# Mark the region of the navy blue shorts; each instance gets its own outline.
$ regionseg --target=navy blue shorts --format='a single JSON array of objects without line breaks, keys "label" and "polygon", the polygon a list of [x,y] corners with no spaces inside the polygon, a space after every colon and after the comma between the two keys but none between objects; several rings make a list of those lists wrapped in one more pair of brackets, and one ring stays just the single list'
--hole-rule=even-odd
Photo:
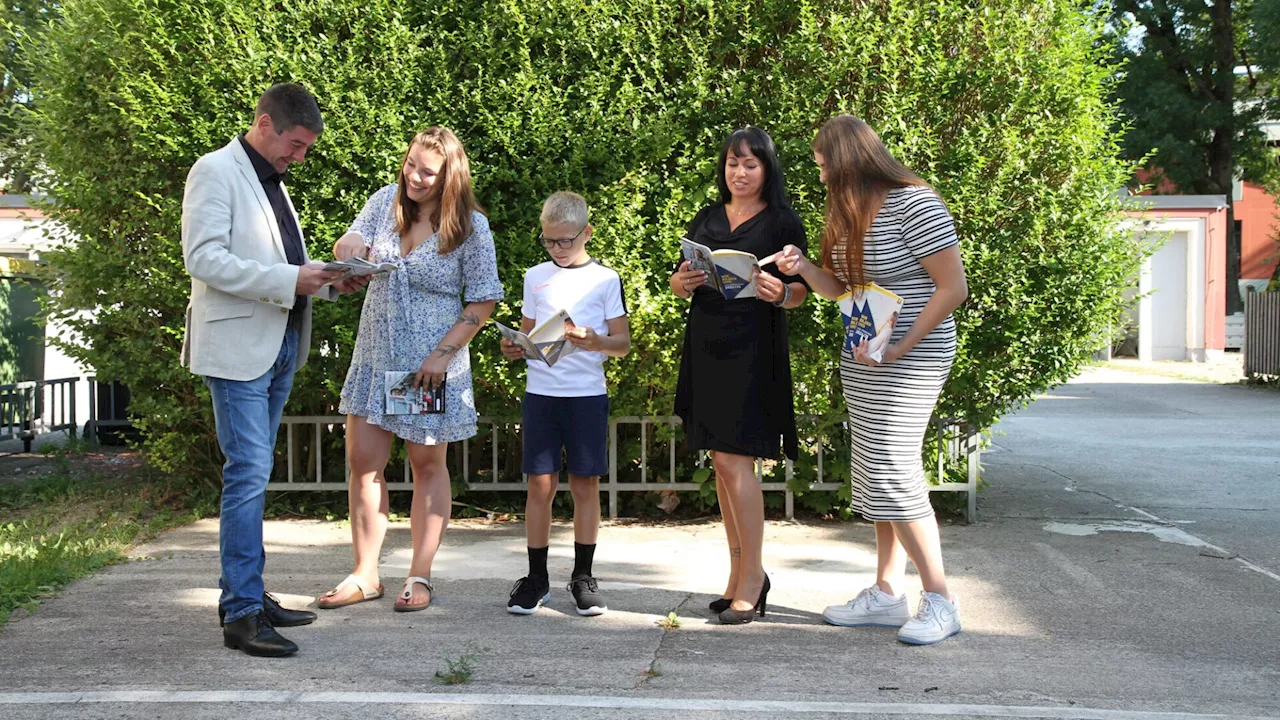
[{"label": "navy blue shorts", "polygon": [[559,474],[562,468],[562,452],[566,456],[569,474],[586,477],[607,475],[608,471],[608,428],[610,403],[607,395],[583,397],[555,397],[525,393],[522,406],[523,472],[530,475]]}]

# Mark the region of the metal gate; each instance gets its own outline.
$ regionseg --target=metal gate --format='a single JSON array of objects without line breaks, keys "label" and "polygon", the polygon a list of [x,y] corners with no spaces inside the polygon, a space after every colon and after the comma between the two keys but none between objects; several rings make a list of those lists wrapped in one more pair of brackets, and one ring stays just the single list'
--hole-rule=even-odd
[{"label": "metal gate", "polygon": [[1245,318],[1244,371],[1247,378],[1280,376],[1280,292],[1250,292],[1245,295]]}]

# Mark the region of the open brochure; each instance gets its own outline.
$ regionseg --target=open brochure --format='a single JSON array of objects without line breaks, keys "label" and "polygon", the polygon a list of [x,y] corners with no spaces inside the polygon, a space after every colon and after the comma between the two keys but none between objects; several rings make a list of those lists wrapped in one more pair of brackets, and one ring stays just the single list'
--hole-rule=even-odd
[{"label": "open brochure", "polygon": [[[386,262],[380,263],[373,263],[363,258],[356,256],[345,260],[334,260],[327,263],[324,267],[324,271],[342,271],[343,275],[331,282],[339,282],[354,276],[362,276],[379,274],[393,271],[397,269],[395,264]],[[349,238],[358,238],[362,244],[365,240],[360,233],[352,231],[344,234],[339,240],[340,242]]]},{"label": "open brochure", "polygon": [[503,324],[495,321],[495,325],[503,336],[512,343],[524,349],[527,359],[536,359],[552,366],[562,358],[573,353],[579,349],[567,340],[565,335],[567,330],[575,326],[567,311],[562,309],[527,335]]},{"label": "open brochure", "polygon": [[845,350],[852,353],[856,347],[865,343],[867,355],[873,360],[880,362],[891,337],[894,325],[903,305],[903,298],[874,283],[859,286],[837,299],[846,331],[844,345]]},{"label": "open brochure", "polygon": [[690,270],[701,270],[707,274],[707,285],[713,287],[727,299],[748,298],[757,297],[755,277],[761,271],[758,259],[752,254],[740,251],[725,249],[712,251],[709,247],[686,238],[681,239],[682,256],[690,262]]},{"label": "open brochure", "polygon": [[408,415],[445,413],[446,383],[443,379],[433,392],[428,390],[424,384],[414,389],[413,383],[417,370],[413,371],[386,371],[384,384],[385,390],[385,415]]}]

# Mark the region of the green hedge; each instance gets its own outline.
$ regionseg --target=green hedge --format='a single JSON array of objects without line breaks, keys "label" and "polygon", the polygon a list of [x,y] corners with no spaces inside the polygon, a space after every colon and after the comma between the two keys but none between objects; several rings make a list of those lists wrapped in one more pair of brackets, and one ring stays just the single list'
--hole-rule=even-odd
[{"label": "green hedge", "polygon": [[[809,148],[816,129],[828,116],[848,110],[870,121],[901,160],[938,186],[958,220],[972,295],[959,313],[961,348],[940,411],[989,428],[1005,412],[1076,372],[1122,309],[1122,292],[1136,269],[1140,250],[1117,228],[1114,192],[1126,179],[1104,98],[1116,68],[1107,66],[1088,2],[912,0],[854,3],[831,0],[501,0],[304,0],[267,4],[236,0],[69,0],[35,54],[38,114],[28,118],[64,228],[79,241],[50,258],[57,274],[50,311],[81,334],[73,352],[103,375],[128,383],[157,465],[207,477],[219,464],[204,388],[177,365],[188,282],[180,260],[179,223],[183,180],[192,162],[247,126],[256,96],[273,81],[294,80],[314,90],[326,114],[327,130],[304,164],[291,171],[290,185],[313,255],[323,256],[372,191],[393,179],[404,145],[416,130],[437,123],[453,127],[469,149],[478,190],[497,235],[500,272],[510,300],[499,305],[495,318],[515,321],[524,269],[544,258],[534,239],[541,200],[557,188],[581,191],[593,206],[593,251],[623,275],[632,316],[633,352],[607,365],[616,414],[670,414],[686,303],[669,294],[666,282],[684,225],[714,193],[714,159],[722,136],[747,122],[765,127],[779,143],[791,193],[816,248],[824,196]],[[791,313],[798,408],[831,428],[843,413],[837,373],[839,325],[834,305],[819,300]],[[360,299],[317,305],[315,354],[296,382],[289,413],[333,412],[356,330]],[[472,348],[479,406],[483,414],[512,415],[524,383],[520,366],[501,361],[494,332],[486,330]],[[847,462],[827,460],[838,478]]]}]

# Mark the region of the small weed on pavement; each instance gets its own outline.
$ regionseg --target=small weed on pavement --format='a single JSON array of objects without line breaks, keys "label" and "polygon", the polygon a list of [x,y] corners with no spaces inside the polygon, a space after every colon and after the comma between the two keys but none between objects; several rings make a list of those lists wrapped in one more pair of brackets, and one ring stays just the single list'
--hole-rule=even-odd
[{"label": "small weed on pavement", "polygon": [[446,658],[447,670],[436,671],[435,676],[437,682],[448,685],[463,684],[471,680],[474,670],[474,666],[482,653],[487,652],[489,648],[479,648],[471,647],[457,659]]}]

